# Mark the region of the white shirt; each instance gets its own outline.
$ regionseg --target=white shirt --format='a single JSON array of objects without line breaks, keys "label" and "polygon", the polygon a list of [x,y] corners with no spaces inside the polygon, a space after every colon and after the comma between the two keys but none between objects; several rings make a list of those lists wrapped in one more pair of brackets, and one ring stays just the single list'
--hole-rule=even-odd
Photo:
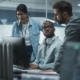
[{"label": "white shirt", "polygon": [[25,42],[26,46],[30,46],[31,45],[29,33],[28,26],[29,28],[29,22],[26,24],[22,24],[22,29],[23,37],[25,38]]}]

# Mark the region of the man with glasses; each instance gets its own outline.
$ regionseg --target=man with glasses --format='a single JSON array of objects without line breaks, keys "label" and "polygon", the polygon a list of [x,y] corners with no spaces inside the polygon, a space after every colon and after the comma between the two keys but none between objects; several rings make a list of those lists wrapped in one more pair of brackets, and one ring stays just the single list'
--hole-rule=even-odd
[{"label": "man with glasses", "polygon": [[44,39],[42,44],[39,46],[37,55],[35,61],[32,63],[30,63],[30,67],[33,69],[42,69],[43,70],[48,69],[52,69],[55,64],[55,62],[57,59],[60,47],[62,43],[62,42],[59,38],[55,36],[54,31],[55,31],[54,24],[53,23],[49,21],[45,21],[43,24],[42,31],[43,29],[43,33],[46,38]]}]

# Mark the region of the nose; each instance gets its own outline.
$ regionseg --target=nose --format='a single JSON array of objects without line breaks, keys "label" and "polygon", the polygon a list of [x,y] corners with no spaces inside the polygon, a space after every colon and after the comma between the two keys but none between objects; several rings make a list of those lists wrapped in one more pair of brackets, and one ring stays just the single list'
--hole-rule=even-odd
[{"label": "nose", "polygon": [[18,16],[18,19],[21,19],[22,17],[23,16]]},{"label": "nose", "polygon": [[45,30],[48,31],[49,29],[47,26]]},{"label": "nose", "polygon": [[17,16],[20,18],[23,16],[19,15]]}]

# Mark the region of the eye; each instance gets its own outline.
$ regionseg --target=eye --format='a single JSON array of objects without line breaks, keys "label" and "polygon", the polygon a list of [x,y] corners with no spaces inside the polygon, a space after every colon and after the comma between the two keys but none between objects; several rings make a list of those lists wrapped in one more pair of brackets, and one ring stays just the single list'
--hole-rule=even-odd
[{"label": "eye", "polygon": [[19,14],[16,15],[18,16],[24,16],[26,14],[21,13]]}]

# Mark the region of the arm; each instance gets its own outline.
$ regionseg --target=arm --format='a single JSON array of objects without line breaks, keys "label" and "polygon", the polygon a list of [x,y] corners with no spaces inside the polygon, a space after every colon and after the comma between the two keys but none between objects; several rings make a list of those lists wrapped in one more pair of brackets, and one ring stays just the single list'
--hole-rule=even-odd
[{"label": "arm", "polygon": [[58,58],[57,59],[55,63],[55,66],[53,68],[54,71],[60,72],[60,67],[62,63],[63,55],[63,54],[65,50],[65,44],[68,42],[72,41],[76,41],[77,39],[77,32],[75,28],[74,27],[76,26],[72,27],[74,26],[69,26],[65,29],[66,33],[65,31],[65,36],[64,41],[60,49]]},{"label": "arm", "polygon": [[38,22],[39,28],[42,32],[42,25],[40,21]]},{"label": "arm", "polygon": [[38,57],[39,59],[38,53],[35,60],[33,63],[30,63],[30,68],[35,69],[39,69],[39,65],[38,67],[39,62]]},{"label": "arm", "polygon": [[39,66],[32,63],[30,63],[30,68],[35,69],[39,69]]},{"label": "arm", "polygon": [[38,50],[38,55],[37,53],[36,58],[34,62],[32,63],[30,63],[30,67],[33,69],[39,69],[39,64],[40,54],[39,47]]}]

